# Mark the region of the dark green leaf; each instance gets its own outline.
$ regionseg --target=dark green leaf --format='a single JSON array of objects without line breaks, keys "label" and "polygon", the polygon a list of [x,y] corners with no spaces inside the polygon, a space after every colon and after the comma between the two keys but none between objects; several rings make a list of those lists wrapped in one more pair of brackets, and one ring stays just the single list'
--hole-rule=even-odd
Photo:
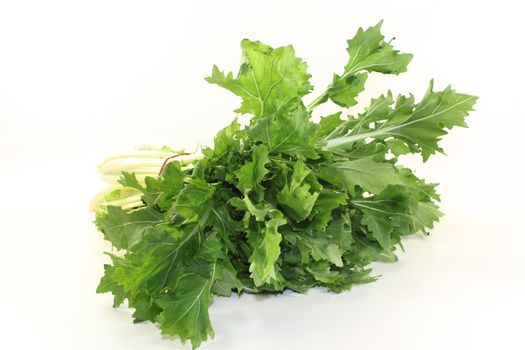
[{"label": "dark green leaf", "polygon": [[120,207],[108,206],[107,212],[98,214],[95,222],[99,230],[104,233],[105,239],[109,241],[118,249],[127,249],[135,244],[139,241],[146,230],[151,227],[164,222],[163,215],[158,211],[149,207],[139,209],[129,212],[124,211]]}]

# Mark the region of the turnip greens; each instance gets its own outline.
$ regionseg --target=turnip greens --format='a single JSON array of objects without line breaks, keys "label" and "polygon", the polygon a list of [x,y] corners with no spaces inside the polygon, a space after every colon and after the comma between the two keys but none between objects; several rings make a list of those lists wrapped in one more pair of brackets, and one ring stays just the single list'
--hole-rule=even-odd
[{"label": "turnip greens", "polygon": [[[417,102],[412,95],[396,97],[390,92],[373,99],[360,114],[347,116],[344,108],[354,106],[370,73],[398,74],[406,71],[412,55],[399,52],[380,34],[381,23],[365,30],[361,29],[348,42],[348,62],[342,71],[335,75],[325,91],[307,105],[301,100],[312,91],[306,64],[297,56],[292,46],[273,48],[257,41],[242,40],[242,63],[238,74],[226,73],[214,66],[207,81],[231,91],[243,100],[236,113],[252,115],[250,121],[244,126],[236,119],[216,135],[213,147],[204,147],[197,156],[166,148],[143,147],[138,153],[111,157],[100,167],[107,179],[116,183],[95,198],[96,225],[115,249],[108,254],[111,258],[97,291],[113,293],[115,308],[127,300],[136,322],[147,321],[158,323],[163,334],[178,336],[182,341],[190,340],[194,349],[214,334],[208,311],[213,295],[229,296],[233,293],[279,293],[286,289],[303,293],[314,287],[322,287],[337,293],[350,289],[353,285],[375,281],[368,266],[373,261],[396,261],[395,248],[401,245],[401,237],[430,230],[441,215],[437,205],[436,184],[427,183],[397,163],[399,155],[419,153],[424,161],[437,152],[442,152],[438,141],[454,126],[466,127],[465,118],[476,102],[476,97],[456,92],[451,87],[436,92],[431,82],[424,97]],[[328,101],[342,107],[341,111],[313,122],[312,113],[316,107]]]}]

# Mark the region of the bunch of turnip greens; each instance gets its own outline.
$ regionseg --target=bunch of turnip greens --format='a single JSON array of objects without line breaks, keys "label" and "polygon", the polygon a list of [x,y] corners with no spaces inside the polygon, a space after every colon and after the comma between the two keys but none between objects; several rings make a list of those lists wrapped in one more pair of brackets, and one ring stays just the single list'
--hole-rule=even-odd
[{"label": "bunch of turnip greens", "polygon": [[249,124],[242,127],[236,120],[216,134],[213,148],[203,148],[201,157],[177,158],[178,152],[167,149],[158,150],[156,158],[171,158],[156,176],[160,166],[130,168],[123,172],[118,168],[119,183],[98,199],[96,225],[115,249],[97,291],[114,293],[114,307],[127,300],[135,321],[151,321],[159,324],[162,333],[190,340],[194,348],[214,334],[207,311],[214,295],[228,296],[232,293],[278,293],[286,289],[302,293],[318,285],[336,293],[347,290],[356,284],[374,281],[367,266],[374,261],[396,261],[395,248],[401,244],[401,237],[430,229],[441,215],[436,204],[435,184],[426,183],[407,169],[396,164],[399,154],[420,153],[424,161],[441,149],[437,143],[454,126],[467,127],[464,120],[477,98],[459,93],[448,87],[442,91],[434,91],[431,83],[423,99],[417,102],[412,95],[394,97],[391,92],[373,99],[361,114],[347,116],[340,112],[322,117],[318,123],[312,121],[311,114],[316,107],[328,101],[343,107],[353,106],[370,73],[397,74],[405,71],[413,55],[398,52],[381,34],[379,25],[360,30],[348,42],[348,62],[323,93],[306,106],[301,99],[312,90],[306,64],[296,56],[292,46],[273,48],[257,41],[242,40],[242,63],[238,74],[224,73],[215,66],[207,80],[240,96],[243,104],[234,112],[252,115]]}]

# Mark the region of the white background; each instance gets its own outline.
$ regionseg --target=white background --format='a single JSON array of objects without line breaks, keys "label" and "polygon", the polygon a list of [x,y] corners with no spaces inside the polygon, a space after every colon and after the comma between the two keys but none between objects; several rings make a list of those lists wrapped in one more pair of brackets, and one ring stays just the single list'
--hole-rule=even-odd
[{"label": "white background", "polygon": [[428,238],[414,237],[404,241],[406,249],[396,264],[374,264],[375,271],[383,275],[379,281],[337,296],[316,289],[307,295],[290,294],[265,298],[249,296],[216,299],[210,311],[217,338],[205,344],[202,349],[522,349],[525,307],[523,131],[525,127],[523,49],[525,31],[519,1],[203,1],[3,1],[0,6],[0,279],[0,349],[187,349],[176,340],[163,339],[153,324],[132,325],[128,309],[111,309],[111,296],[94,294],[106,258],[101,254],[107,246],[92,224],[88,206],[91,196],[103,187],[94,168],[105,156],[149,143],[194,149],[198,142],[209,145],[216,131],[231,122],[240,99],[202,80],[214,64],[236,71],[240,56],[239,41],[244,38],[258,39],[275,46],[293,43],[299,56],[307,60],[317,92],[329,82],[332,72],[340,72],[346,59],[345,42],[359,26],[369,26],[384,18],[383,32],[396,38],[396,48],[416,55],[407,73],[398,77],[372,76],[363,102],[389,88],[421,97],[432,77],[440,89],[451,83],[457,90],[481,96],[474,113],[468,119],[470,129],[454,130],[442,144],[449,156],[436,156],[423,165],[417,160],[406,160],[427,180],[441,182],[442,209],[447,214]]}]

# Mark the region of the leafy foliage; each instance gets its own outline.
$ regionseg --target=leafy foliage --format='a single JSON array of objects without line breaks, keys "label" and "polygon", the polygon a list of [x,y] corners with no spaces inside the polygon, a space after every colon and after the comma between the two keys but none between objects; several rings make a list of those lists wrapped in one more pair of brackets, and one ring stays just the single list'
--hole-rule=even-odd
[{"label": "leafy foliage", "polygon": [[213,83],[228,89],[244,99],[242,105],[236,112],[252,114],[256,116],[268,115],[286,106],[296,104],[300,98],[309,92],[312,88],[308,80],[310,76],[306,71],[307,65],[299,58],[295,57],[295,53],[292,45],[275,49],[256,41],[242,40],[241,45],[243,53],[241,69],[238,75],[235,79],[232,73],[225,74],[214,65],[211,76],[207,78],[208,82]]},{"label": "leafy foliage", "polygon": [[208,311],[213,294],[227,296],[236,293],[279,293],[288,288],[301,293],[318,286],[336,292],[348,291],[353,285],[376,280],[367,267],[372,261],[396,261],[395,251],[403,236],[428,231],[442,215],[438,209],[435,184],[427,184],[397,162],[401,154],[418,153],[426,160],[434,153],[442,151],[438,141],[454,126],[466,127],[465,118],[475,105],[476,97],[458,93],[449,87],[442,91],[434,91],[432,83],[420,103],[411,96],[393,97],[391,92],[376,98],[358,116],[345,116],[340,112],[324,117],[317,124],[311,120],[312,111],[319,105],[330,100],[344,108],[356,104],[356,97],[364,88],[369,73],[398,74],[405,71],[413,55],[400,53],[380,34],[381,23],[365,30],[361,29],[348,42],[348,61],[341,75],[335,75],[327,90],[306,107],[301,100],[311,89],[305,63],[297,57],[291,45],[274,49],[262,43],[245,40],[241,43],[243,56],[239,74],[225,73],[214,67],[208,81],[226,88],[243,99],[238,112],[253,115],[247,126],[241,126],[236,119],[216,135],[213,148],[204,148],[202,158],[193,160],[190,167],[175,160],[167,164],[160,176],[139,181],[133,173],[123,173],[120,184],[141,192],[142,205],[129,209],[110,205],[96,215],[96,225],[119,252],[112,254],[97,292],[113,292],[115,308],[127,300],[136,322],[150,321],[159,323],[162,333],[177,336],[183,341],[190,340],[194,348],[214,334]]}]

